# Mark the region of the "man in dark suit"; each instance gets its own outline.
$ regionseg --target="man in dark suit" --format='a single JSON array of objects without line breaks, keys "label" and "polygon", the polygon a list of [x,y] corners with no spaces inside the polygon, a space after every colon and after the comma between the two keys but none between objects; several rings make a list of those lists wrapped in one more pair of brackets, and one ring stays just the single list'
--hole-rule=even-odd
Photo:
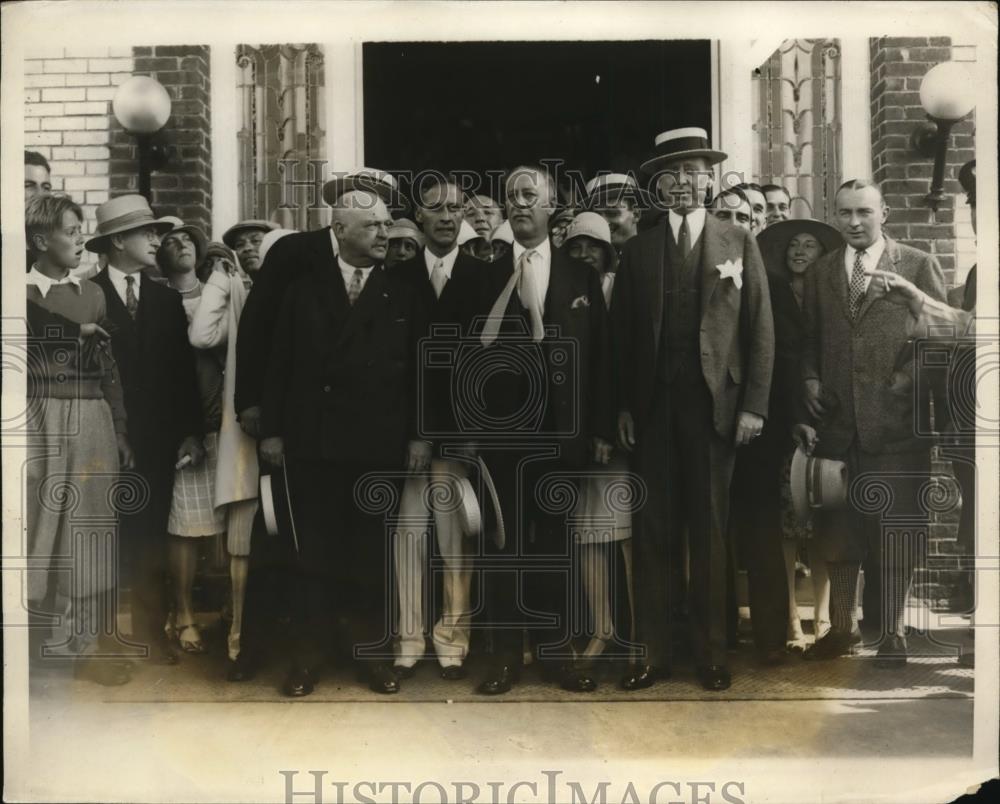
[{"label": "man in dark suit", "polygon": [[187,320],[177,291],[149,279],[143,270],[155,266],[161,235],[172,228],[172,223],[155,219],[144,197],[126,194],[104,203],[97,210],[97,234],[85,244],[89,251],[107,255],[108,266],[93,279],[105,291],[112,351],[121,379],[136,472],[148,483],[148,501],[136,511],[120,514],[121,542],[131,600],[133,639],[149,647],[149,659],[161,664],[176,664],[177,658],[165,640],[166,602],[167,523],[173,491],[175,463],[185,460],[197,465],[204,457],[202,408],[197,386],[194,352],[187,338]]},{"label": "man in dark suit", "polygon": [[[424,245],[413,258],[396,265],[393,270],[411,282],[424,299],[433,325],[437,325],[450,341],[468,334],[473,316],[478,312],[484,263],[460,250],[457,241],[463,218],[462,192],[456,183],[434,176],[417,188],[413,198]],[[442,579],[441,616],[432,629],[433,642],[444,680],[461,680],[466,674],[463,664],[469,649],[471,617],[472,544],[463,531],[457,505],[441,505],[437,494],[427,494],[429,484],[443,484],[466,475],[465,465],[437,449],[428,473],[415,474],[406,480],[399,521],[416,523],[433,518],[436,544],[444,567]],[[423,603],[430,598],[425,587],[428,546],[427,534],[421,525],[407,535],[397,530],[394,548],[400,609],[400,637],[394,669],[401,678],[409,677],[424,652]],[[419,423],[443,437],[443,445],[454,447],[463,441],[452,411],[450,388],[438,385],[430,396],[428,408],[420,411],[426,420]]]},{"label": "man in dark suit", "polygon": [[[504,526],[504,538],[487,539],[483,567],[484,613],[492,639],[491,663],[478,692],[490,695],[506,693],[519,677],[523,647],[522,628],[529,627],[544,675],[572,691],[586,692],[597,688],[588,671],[568,662],[569,547],[566,511],[559,510],[557,489],[575,489],[579,482],[573,473],[595,459],[606,464],[610,451],[610,422],[606,313],[599,274],[583,261],[572,260],[551,246],[546,228],[556,202],[555,185],[541,167],[518,167],[509,175],[505,184],[506,208],[515,239],[511,253],[483,267],[483,297],[488,315],[479,337],[484,350],[477,356],[483,409],[479,418],[487,442],[482,454],[496,483]],[[518,580],[524,580],[525,601],[517,599]]]},{"label": "man in dark suit", "polygon": [[[884,506],[867,512],[850,502],[845,510],[817,510],[814,519],[817,547],[828,562],[831,585],[831,630],[808,651],[807,658],[826,659],[851,653],[862,638],[857,626],[856,601],[860,565],[864,562],[866,583],[881,593],[865,596],[865,620],[874,619],[880,626],[873,636],[878,642],[877,667],[895,668],[906,662],[904,630],[905,605],[919,539],[925,538],[927,512],[920,490],[930,474],[929,444],[919,436],[916,415],[924,415],[928,398],[915,399],[912,375],[902,370],[914,357],[906,326],[907,310],[885,299],[866,272],[874,269],[897,273],[934,299],[945,300],[942,271],[934,257],[886,238],[881,229],[889,211],[876,183],[853,179],[841,185],[836,196],[836,220],[845,240],[844,246],[823,256],[806,278],[803,306],[805,333],[801,367],[807,411],[819,422],[816,427],[797,425],[796,436],[803,448],[819,457],[845,461],[852,483],[864,483],[858,476],[868,475],[875,488],[890,490]],[[908,523],[896,536],[882,526],[883,516]],[[862,488],[851,499],[869,503]]]},{"label": "man in dark suit", "polygon": [[670,673],[670,590],[672,545],[687,528],[690,548],[690,605],[694,654],[699,677],[706,690],[723,690],[731,684],[726,661],[728,499],[736,448],[760,434],[767,410],[774,353],[773,325],[764,267],[754,238],[747,232],[708,215],[704,207],[713,165],[727,156],[710,148],[703,129],[685,128],[663,133],[656,138],[656,153],[642,168],[653,176],[663,204],[669,209],[665,221],[628,242],[619,268],[612,325],[617,372],[619,442],[636,456],[633,466],[646,483],[649,499],[637,518],[634,541],[637,638],[646,650],[645,659],[626,674],[621,684],[628,690],[644,688]]},{"label": "man in dark suit", "polygon": [[[292,666],[283,691],[294,698],[310,694],[324,657],[330,610],[327,594],[335,594],[334,611],[348,620],[352,650],[374,692],[395,694],[400,686],[389,661],[387,604],[392,588],[389,536],[378,499],[398,496],[397,479],[404,470],[426,471],[431,446],[415,439],[416,345],[427,329],[426,312],[411,283],[383,267],[391,222],[386,205],[373,189],[352,189],[336,195],[332,228],[341,249],[337,259],[302,275],[287,288],[278,314],[262,395],[260,454],[266,463],[285,466],[295,515],[298,556],[294,587]],[[374,473],[379,488],[366,484],[365,476]]]}]

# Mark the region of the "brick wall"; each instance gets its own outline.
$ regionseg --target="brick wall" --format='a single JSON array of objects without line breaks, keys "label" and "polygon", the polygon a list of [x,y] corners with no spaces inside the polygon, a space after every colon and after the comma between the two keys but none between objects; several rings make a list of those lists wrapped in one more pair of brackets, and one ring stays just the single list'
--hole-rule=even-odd
[{"label": "brick wall", "polygon": [[[975,157],[974,134],[974,114],[953,127],[945,171],[945,198],[936,213],[925,204],[933,169],[933,158],[921,157],[910,148],[910,137],[915,127],[927,118],[918,98],[922,78],[930,68],[944,61],[976,62],[975,46],[952,41],[946,37],[914,38],[884,37],[870,40],[873,178],[880,182],[891,210],[886,230],[890,236],[937,256],[949,287],[961,284],[976,258],[970,211],[956,176],[962,164]],[[957,571],[944,569],[922,570],[915,579],[913,596],[941,609],[949,606],[960,576]],[[929,554],[934,557],[960,554],[957,537],[958,508],[947,513],[933,515],[930,530]],[[934,451],[933,472],[950,480],[952,469],[950,461],[941,461]]]},{"label": "brick wall", "polygon": [[[36,51],[25,63],[25,148],[42,153],[51,163],[53,188],[70,194],[82,207],[85,215],[85,232],[93,232],[96,207],[108,199],[111,191],[109,172],[110,102],[118,85],[130,77],[134,66],[131,48],[77,46]],[[87,254],[84,261],[92,261],[94,256]]]},{"label": "brick wall", "polygon": [[[961,213],[962,221],[956,221],[956,211],[966,206],[957,181],[957,173],[962,164],[974,157],[974,119],[968,118],[953,127],[945,174],[945,199],[936,213],[927,206],[926,200],[933,168],[933,158],[920,157],[910,146],[910,137],[915,127],[927,118],[918,98],[921,80],[930,68],[953,58],[952,40],[948,37],[910,38],[882,37],[870,40],[871,58],[871,101],[873,177],[881,184],[891,211],[886,230],[890,236],[935,255],[939,260],[949,286],[960,283],[969,267],[967,263],[957,272],[956,237],[967,234],[961,224],[968,224],[968,208]],[[964,46],[959,52],[965,60],[976,57]],[[963,261],[968,263],[968,237],[963,242]]]},{"label": "brick wall", "polygon": [[[157,213],[174,215],[199,226],[208,234],[211,230],[211,161],[209,48],[205,46],[134,47],[134,74],[152,76],[166,88],[172,99],[171,116],[162,132],[163,141],[173,150],[167,166],[152,174],[152,205]],[[136,167],[137,159],[135,140],[112,118],[110,132],[110,181],[112,195],[138,191]]]}]

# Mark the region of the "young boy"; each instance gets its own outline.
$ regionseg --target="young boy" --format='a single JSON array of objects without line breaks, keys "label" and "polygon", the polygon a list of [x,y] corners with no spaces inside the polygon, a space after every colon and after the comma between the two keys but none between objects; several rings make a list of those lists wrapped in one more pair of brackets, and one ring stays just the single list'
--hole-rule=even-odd
[{"label": "young boy", "polygon": [[27,574],[27,598],[36,613],[43,607],[42,601],[57,591],[69,600],[66,620],[71,630],[60,645],[50,644],[44,650],[46,656],[67,655],[75,657],[75,675],[105,685],[120,685],[130,680],[129,665],[114,658],[114,646],[115,528],[94,527],[94,519],[110,520],[115,517],[108,498],[120,468],[132,468],[132,452],[128,441],[121,385],[100,326],[106,315],[105,295],[97,285],[70,272],[79,265],[83,248],[82,211],[68,196],[36,195],[26,205],[26,238],[32,262],[26,277],[30,350],[38,359],[32,361],[28,377],[29,425],[32,435],[26,469],[27,550],[33,567]]}]

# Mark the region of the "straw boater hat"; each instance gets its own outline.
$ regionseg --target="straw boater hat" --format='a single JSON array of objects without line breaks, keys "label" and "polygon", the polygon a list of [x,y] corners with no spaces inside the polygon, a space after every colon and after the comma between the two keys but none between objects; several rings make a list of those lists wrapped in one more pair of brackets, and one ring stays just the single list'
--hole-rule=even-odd
[{"label": "straw boater hat", "polygon": [[266,233],[279,228],[277,224],[270,221],[255,219],[241,221],[235,224],[225,231],[222,237],[223,242],[228,246],[235,249],[235,240],[238,233],[247,230],[257,230]]},{"label": "straw boater hat", "polygon": [[395,178],[388,172],[372,168],[362,167],[353,173],[343,176],[338,176],[325,183],[323,187],[323,197],[327,204],[333,205],[346,192],[359,190],[375,192],[389,208],[405,208],[409,206],[408,200],[401,192]]},{"label": "straw boater hat", "polygon": [[513,245],[514,239],[511,225],[509,221],[505,220],[495,228],[490,237],[490,241],[499,240],[508,244],[509,245]]},{"label": "straw boater hat", "polygon": [[407,238],[414,240],[419,247],[424,246],[424,237],[422,232],[415,222],[407,218],[400,218],[393,221],[388,233],[388,240]]},{"label": "straw boater hat", "polygon": [[793,509],[800,523],[807,523],[815,509],[831,510],[846,507],[848,492],[848,476],[846,464],[841,461],[807,456],[799,446],[793,455],[790,473],[790,481]]},{"label": "straw boater hat", "polygon": [[756,238],[766,268],[769,273],[777,275],[787,275],[786,256],[788,244],[793,237],[803,233],[812,234],[823,246],[827,254],[844,245],[841,233],[831,225],[812,219],[791,219],[772,224],[763,230]]},{"label": "straw boater hat", "polygon": [[200,266],[206,255],[208,240],[203,231],[197,226],[185,224],[183,220],[174,216],[166,216],[160,220],[170,221],[173,225],[172,229],[164,234],[156,256],[157,265],[162,269],[161,258],[163,251],[162,241],[172,234],[187,233],[193,241],[195,249],[195,267]]},{"label": "straw boater hat", "polygon": [[609,225],[603,217],[594,212],[581,212],[574,219],[567,230],[564,242],[564,248],[575,238],[585,236],[601,243],[607,255],[606,270],[612,271],[616,269],[618,255],[611,242],[610,229]]},{"label": "straw boater hat", "polygon": [[722,162],[729,156],[725,153],[711,148],[706,130],[698,127],[686,127],[666,131],[655,137],[653,154],[641,166],[642,171],[652,174],[665,163],[670,160],[693,157],[703,157],[712,165]]},{"label": "straw boater hat", "polygon": [[96,211],[97,229],[95,235],[85,243],[85,248],[92,253],[103,253],[108,250],[109,236],[152,225],[158,230],[161,235],[173,229],[174,225],[171,220],[155,217],[145,197],[134,194],[119,196],[101,204]]},{"label": "straw boater hat", "polygon": [[596,176],[586,183],[584,195],[580,202],[580,206],[588,210],[602,201],[609,201],[618,202],[622,200],[631,200],[639,206],[650,206],[650,199],[648,193],[638,185],[634,177],[630,175],[617,173],[611,173]]}]

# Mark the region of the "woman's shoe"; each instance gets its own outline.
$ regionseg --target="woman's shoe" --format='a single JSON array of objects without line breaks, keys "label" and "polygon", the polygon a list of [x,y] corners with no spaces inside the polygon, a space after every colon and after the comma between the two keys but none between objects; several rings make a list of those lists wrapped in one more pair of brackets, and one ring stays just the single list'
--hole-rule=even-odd
[{"label": "woman's shoe", "polygon": [[176,640],[178,645],[183,652],[190,654],[204,654],[206,650],[201,638],[200,633],[194,623],[190,623],[183,625],[177,625]]},{"label": "woman's shoe", "polygon": [[807,641],[801,626],[801,622],[798,616],[794,616],[789,619],[786,634],[786,650],[803,654],[807,648]]}]

